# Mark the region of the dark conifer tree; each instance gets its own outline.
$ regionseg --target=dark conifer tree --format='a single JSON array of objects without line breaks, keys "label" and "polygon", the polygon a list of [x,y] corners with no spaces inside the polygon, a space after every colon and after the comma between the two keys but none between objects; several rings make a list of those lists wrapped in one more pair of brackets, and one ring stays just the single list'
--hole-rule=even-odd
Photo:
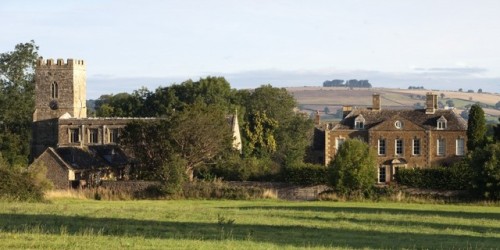
[{"label": "dark conifer tree", "polygon": [[468,137],[467,143],[468,151],[472,151],[479,147],[483,146],[485,139],[485,135],[487,130],[486,125],[485,117],[483,109],[477,103],[471,106],[469,113],[468,120],[467,138]]}]

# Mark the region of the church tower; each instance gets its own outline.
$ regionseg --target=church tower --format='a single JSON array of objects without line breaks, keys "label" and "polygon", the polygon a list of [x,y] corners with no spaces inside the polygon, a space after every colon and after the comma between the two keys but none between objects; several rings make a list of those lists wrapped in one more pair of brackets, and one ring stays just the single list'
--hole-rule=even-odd
[{"label": "church tower", "polygon": [[34,122],[50,119],[58,118],[66,113],[70,115],[74,118],[86,118],[87,111],[86,108],[86,68],[83,60],[78,60],[68,59],[66,64],[63,59],[58,59],[56,64],[52,59],[46,61],[39,59],[36,66],[35,105],[35,110],[33,118]]},{"label": "church tower", "polygon": [[73,118],[87,118],[86,97],[86,67],[83,60],[77,60],[69,59],[65,63],[63,59],[58,59],[55,64],[53,59],[47,60],[39,59],[36,64],[35,81],[35,110],[33,116],[32,159],[36,158],[39,155],[48,147],[55,147],[58,143],[58,118],[67,113]]}]

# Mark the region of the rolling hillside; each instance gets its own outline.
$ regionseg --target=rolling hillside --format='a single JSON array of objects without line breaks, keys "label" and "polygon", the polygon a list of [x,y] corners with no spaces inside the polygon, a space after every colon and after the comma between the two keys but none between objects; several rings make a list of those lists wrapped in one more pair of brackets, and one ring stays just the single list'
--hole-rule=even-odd
[{"label": "rolling hillside", "polygon": [[[430,90],[388,89],[390,88],[357,88],[353,89],[338,87],[291,87],[286,89],[295,97],[299,104],[301,110],[310,112],[318,110],[321,112],[324,119],[336,119],[335,113],[344,105],[348,105],[360,107],[370,107],[372,104],[372,94],[377,93],[381,94],[382,108],[394,109],[395,108],[412,108],[425,106],[425,96],[427,92],[432,92],[438,95],[438,100],[445,106],[447,102],[452,101],[455,106],[456,111],[460,113],[467,108],[466,106],[478,102],[487,106],[483,108],[487,115],[487,119],[491,121],[497,120],[500,115],[500,110],[494,108],[496,103],[500,101],[500,94],[494,93],[472,93],[452,91]],[[326,107],[328,112],[326,115],[324,112]]]}]

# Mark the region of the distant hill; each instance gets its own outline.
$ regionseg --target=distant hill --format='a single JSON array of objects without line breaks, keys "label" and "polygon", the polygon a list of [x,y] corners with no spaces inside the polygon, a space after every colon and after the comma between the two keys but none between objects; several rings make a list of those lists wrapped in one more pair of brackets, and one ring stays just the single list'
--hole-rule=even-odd
[{"label": "distant hill", "polygon": [[318,110],[322,112],[327,111],[326,117],[330,116],[331,119],[336,119],[335,115],[338,109],[345,105],[361,107],[371,107],[373,93],[377,93],[381,95],[382,108],[392,109],[397,108],[421,108],[425,107],[425,97],[427,92],[432,92],[438,95],[438,101],[443,109],[446,105],[453,104],[457,112],[460,113],[465,110],[471,105],[478,102],[482,105],[485,112],[488,116],[489,120],[496,120],[500,115],[500,110],[495,108],[496,103],[500,101],[500,94],[496,93],[475,93],[440,90],[410,89],[372,88],[323,87],[290,87],[286,88],[296,99],[301,110],[310,112]]}]

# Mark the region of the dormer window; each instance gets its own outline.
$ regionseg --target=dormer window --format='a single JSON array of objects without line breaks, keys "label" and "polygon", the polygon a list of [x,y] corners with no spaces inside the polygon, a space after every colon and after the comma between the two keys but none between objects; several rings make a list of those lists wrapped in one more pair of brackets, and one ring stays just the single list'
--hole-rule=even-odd
[{"label": "dormer window", "polygon": [[358,115],[360,116],[356,117],[355,122],[355,129],[364,129],[365,120],[363,116],[362,115]]},{"label": "dormer window", "polygon": [[442,130],[447,128],[447,121],[442,115],[437,121],[437,128],[438,130]]}]

